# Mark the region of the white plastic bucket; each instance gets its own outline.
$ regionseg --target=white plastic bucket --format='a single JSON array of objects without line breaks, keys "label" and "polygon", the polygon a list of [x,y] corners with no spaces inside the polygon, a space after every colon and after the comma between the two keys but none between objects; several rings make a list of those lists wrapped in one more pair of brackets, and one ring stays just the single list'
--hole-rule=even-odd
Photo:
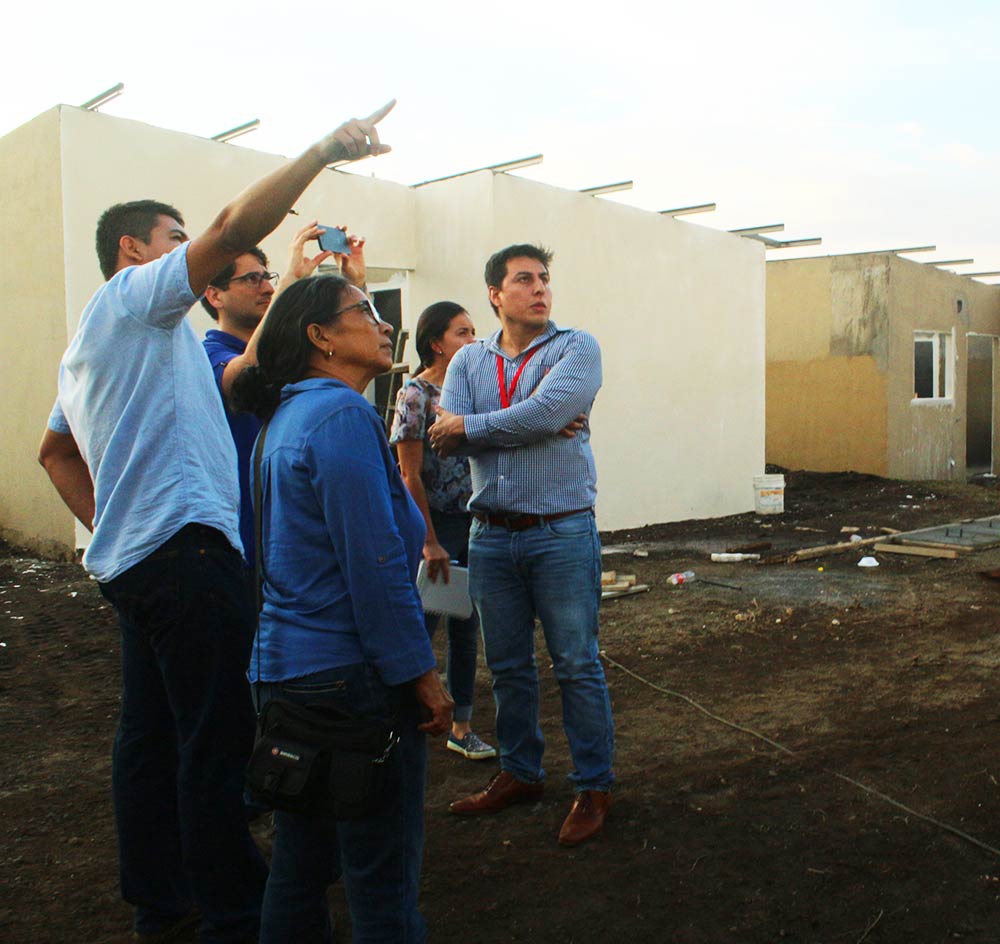
[{"label": "white plastic bucket", "polygon": [[783,474],[766,474],[753,477],[754,497],[754,507],[756,513],[762,515],[784,513],[784,492],[785,482]]}]

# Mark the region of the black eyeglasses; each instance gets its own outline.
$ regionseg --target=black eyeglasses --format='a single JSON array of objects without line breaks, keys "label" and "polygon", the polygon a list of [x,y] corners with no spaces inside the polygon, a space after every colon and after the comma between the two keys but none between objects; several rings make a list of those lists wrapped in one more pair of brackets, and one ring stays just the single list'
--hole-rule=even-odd
[{"label": "black eyeglasses", "polygon": [[253,271],[240,276],[231,278],[229,284],[236,282],[245,282],[252,288],[257,289],[263,281],[273,282],[279,278],[278,273],[263,271],[264,272]]},{"label": "black eyeglasses", "polygon": [[367,316],[375,326],[380,326],[386,323],[379,315],[367,298],[336,311],[335,311],[331,317],[336,317],[353,310],[358,310]]}]

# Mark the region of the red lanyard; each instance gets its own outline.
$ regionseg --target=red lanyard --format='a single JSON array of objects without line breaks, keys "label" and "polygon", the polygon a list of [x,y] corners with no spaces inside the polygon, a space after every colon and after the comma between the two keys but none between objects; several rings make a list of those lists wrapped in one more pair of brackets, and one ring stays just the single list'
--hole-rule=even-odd
[{"label": "red lanyard", "polygon": [[524,368],[533,355],[539,350],[542,345],[538,345],[527,354],[515,373],[508,391],[505,381],[504,370],[504,359],[500,354],[496,354],[498,381],[498,390],[502,408],[508,408],[516,390],[519,379]]}]

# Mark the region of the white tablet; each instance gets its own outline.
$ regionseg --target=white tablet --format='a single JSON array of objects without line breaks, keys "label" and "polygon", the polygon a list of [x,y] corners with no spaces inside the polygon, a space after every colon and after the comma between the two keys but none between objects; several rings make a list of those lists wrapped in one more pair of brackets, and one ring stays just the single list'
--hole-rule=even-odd
[{"label": "white tablet", "polygon": [[449,565],[449,582],[445,583],[439,573],[437,580],[431,582],[426,571],[426,561],[422,560],[419,566],[417,578],[417,586],[426,612],[466,619],[472,615],[473,606],[468,589],[468,569],[454,564]]}]

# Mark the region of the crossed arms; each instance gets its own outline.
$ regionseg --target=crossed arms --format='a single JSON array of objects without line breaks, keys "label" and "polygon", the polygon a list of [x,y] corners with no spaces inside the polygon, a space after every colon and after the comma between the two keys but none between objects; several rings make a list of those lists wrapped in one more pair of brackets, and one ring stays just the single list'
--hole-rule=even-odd
[{"label": "crossed arms", "polygon": [[601,385],[601,364],[599,348],[595,339],[586,332],[575,332],[562,355],[528,398],[507,408],[478,414],[474,412],[474,396],[468,363],[471,345],[458,352],[449,369],[442,398],[454,411],[438,408],[439,417],[428,432],[432,448],[443,457],[452,454],[464,446],[515,447],[555,435],[571,438],[586,425],[586,415]]}]

